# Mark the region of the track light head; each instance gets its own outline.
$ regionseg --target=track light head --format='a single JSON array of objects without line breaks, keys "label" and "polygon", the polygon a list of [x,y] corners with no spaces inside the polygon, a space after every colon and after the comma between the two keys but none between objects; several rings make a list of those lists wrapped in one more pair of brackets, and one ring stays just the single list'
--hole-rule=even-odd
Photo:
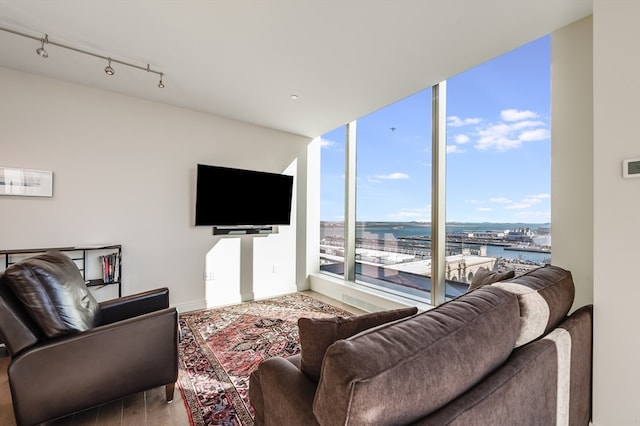
[{"label": "track light head", "polygon": [[105,66],[105,73],[110,76],[115,74],[115,70],[111,67],[111,58],[108,58],[108,64],[106,68]]},{"label": "track light head", "polygon": [[43,44],[48,43],[48,35],[45,34],[45,38],[41,39],[41,47],[37,49],[36,48],[36,53],[40,56],[44,58],[48,58],[48,53],[45,49]]},{"label": "track light head", "polygon": [[160,73],[160,79],[158,85],[159,88],[164,88],[165,86],[162,79],[163,77],[163,73]]}]

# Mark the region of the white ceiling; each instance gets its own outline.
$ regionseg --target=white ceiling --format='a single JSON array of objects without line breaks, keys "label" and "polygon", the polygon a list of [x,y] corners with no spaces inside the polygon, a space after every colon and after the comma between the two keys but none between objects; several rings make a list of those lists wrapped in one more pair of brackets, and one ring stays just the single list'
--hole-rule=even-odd
[{"label": "white ceiling", "polygon": [[166,87],[159,90],[157,75],[112,63],[116,75],[109,77],[103,71],[107,61],[49,45],[47,60],[36,56],[37,41],[0,31],[0,66],[223,116],[310,137],[319,135],[591,14],[592,0],[111,0],[0,0],[0,26],[42,38],[46,32],[50,40],[161,71]]}]

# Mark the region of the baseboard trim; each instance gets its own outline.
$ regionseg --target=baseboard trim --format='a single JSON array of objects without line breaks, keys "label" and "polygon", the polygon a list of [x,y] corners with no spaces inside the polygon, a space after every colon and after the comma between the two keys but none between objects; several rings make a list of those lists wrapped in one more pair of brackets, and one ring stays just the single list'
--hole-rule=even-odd
[{"label": "baseboard trim", "polygon": [[204,300],[198,300],[200,301],[195,301],[184,303],[174,305],[174,306],[177,310],[179,313],[192,311],[204,309],[208,306],[206,306],[206,301]]},{"label": "baseboard trim", "polygon": [[395,309],[410,306],[415,306],[422,311],[432,309],[430,305],[413,300],[384,293],[371,289],[364,289],[354,283],[350,282],[324,274],[312,274],[310,277],[310,289],[316,292],[359,308],[371,312],[391,309]]}]

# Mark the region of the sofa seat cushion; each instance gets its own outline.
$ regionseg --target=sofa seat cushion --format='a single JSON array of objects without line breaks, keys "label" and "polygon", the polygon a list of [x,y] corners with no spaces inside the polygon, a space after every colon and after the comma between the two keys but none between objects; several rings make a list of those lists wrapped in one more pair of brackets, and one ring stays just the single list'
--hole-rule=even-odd
[{"label": "sofa seat cushion", "polygon": [[339,339],[345,339],[370,328],[413,315],[417,313],[417,307],[410,307],[371,313],[352,317],[310,318],[299,318],[298,323],[301,351],[301,370],[317,383],[319,379],[323,358],[328,347]]},{"label": "sofa seat cushion", "polygon": [[7,268],[4,275],[4,280],[10,288],[12,292],[22,304],[29,315],[47,337],[55,337],[85,330],[92,328],[96,322],[96,318],[99,312],[99,305],[85,284],[82,276],[74,261],[67,256],[59,252],[49,252],[28,258]]},{"label": "sofa seat cushion", "polygon": [[519,308],[517,296],[496,287],[485,286],[429,311],[368,330],[346,340],[340,340],[330,346],[326,352],[313,410],[321,425],[360,425],[364,424],[387,425],[407,424],[415,421],[446,404],[463,393],[506,360],[512,351],[519,332]]},{"label": "sofa seat cushion", "polygon": [[516,278],[492,284],[492,285],[513,293],[517,295],[520,307],[521,330],[515,346],[521,346],[547,333],[557,326],[565,318],[573,303],[575,290],[571,272],[553,265],[546,266],[538,268]]}]

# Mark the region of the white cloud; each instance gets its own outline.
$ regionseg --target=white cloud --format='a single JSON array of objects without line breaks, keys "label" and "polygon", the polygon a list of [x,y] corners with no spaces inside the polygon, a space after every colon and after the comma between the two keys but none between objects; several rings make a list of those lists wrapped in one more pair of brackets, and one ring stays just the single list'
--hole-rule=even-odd
[{"label": "white cloud", "polygon": [[503,120],[508,121],[518,121],[538,117],[538,114],[532,111],[527,110],[523,111],[515,109],[509,109],[501,111],[501,116]]},{"label": "white cloud", "polygon": [[390,180],[409,179],[409,175],[405,173],[398,172],[394,172],[386,175],[378,175],[375,177],[379,179]]},{"label": "white cloud", "polygon": [[465,150],[456,145],[447,145],[446,150],[447,154],[465,153]]},{"label": "white cloud", "polygon": [[508,209],[523,209],[530,208],[531,206],[531,204],[526,203],[522,202],[524,203],[511,204],[505,207]]},{"label": "white cloud", "polygon": [[532,130],[522,132],[519,137],[519,140],[524,141],[533,141],[544,140],[549,139],[550,133],[548,129],[544,128]]},{"label": "white cloud", "polygon": [[475,146],[478,150],[485,150],[494,149],[498,151],[504,151],[518,147],[522,144],[519,140],[512,137],[512,127],[506,124],[496,124],[479,131],[479,139]]},{"label": "white cloud", "polygon": [[[539,114],[530,110],[506,109],[500,112],[501,120],[495,123],[488,123],[479,118],[462,118],[458,116],[450,116],[446,119],[449,127],[460,127],[470,125],[474,125],[474,129],[463,134],[458,134],[453,137],[455,143],[461,145],[474,141],[474,147],[480,151],[494,151],[501,152],[522,147],[523,143],[528,142],[550,140],[549,126],[546,120],[538,118]],[[458,153],[465,152],[448,147],[448,153]]]},{"label": "white cloud", "polygon": [[495,203],[507,204],[512,203],[512,200],[509,199],[504,197],[493,197],[495,198],[490,198],[490,200],[488,201]]},{"label": "white cloud", "polygon": [[470,140],[470,139],[467,135],[463,134],[462,134],[455,136],[455,142],[458,144],[464,144],[469,142]]},{"label": "white cloud", "polygon": [[404,208],[397,212],[387,215],[388,218],[394,221],[430,221],[430,206],[423,208]]},{"label": "white cloud", "polygon": [[448,118],[447,116],[448,125],[452,127],[458,127],[470,125],[474,125],[479,124],[482,120],[479,118],[471,118],[461,119],[460,117],[456,116],[449,116]]},{"label": "white cloud", "polygon": [[331,147],[335,145],[335,142],[331,141],[326,139],[320,138],[320,147],[323,148],[327,148]]},{"label": "white cloud", "polygon": [[530,127],[536,127],[545,126],[545,123],[541,121],[519,121],[508,125],[510,125],[513,129],[517,130]]},{"label": "white cloud", "polygon": [[478,211],[483,212],[489,212],[494,210],[494,209],[487,207],[480,207],[475,209]]},{"label": "white cloud", "polygon": [[513,215],[515,219],[516,218],[525,222],[531,221],[534,222],[546,222],[550,220],[550,213],[547,211],[527,211],[525,212],[519,212]]},{"label": "white cloud", "polygon": [[529,195],[528,194],[527,198],[547,199],[550,198],[550,194],[544,193],[543,194]]},{"label": "white cloud", "polygon": [[542,202],[541,201],[541,199],[537,198],[526,198],[522,200],[522,203],[530,204],[534,204]]},{"label": "white cloud", "polygon": [[535,195],[529,195],[524,198],[521,202],[525,204],[536,204],[542,202],[542,200],[550,198],[550,194],[539,194]]},{"label": "white cloud", "polygon": [[[525,142],[548,140],[550,136],[550,130],[546,127],[539,127],[546,124],[540,121],[521,121],[513,123],[504,123],[494,124],[478,131],[479,138],[475,146],[479,150],[488,150],[505,151],[510,149],[519,148]],[[519,131],[523,129],[529,130]]]}]

